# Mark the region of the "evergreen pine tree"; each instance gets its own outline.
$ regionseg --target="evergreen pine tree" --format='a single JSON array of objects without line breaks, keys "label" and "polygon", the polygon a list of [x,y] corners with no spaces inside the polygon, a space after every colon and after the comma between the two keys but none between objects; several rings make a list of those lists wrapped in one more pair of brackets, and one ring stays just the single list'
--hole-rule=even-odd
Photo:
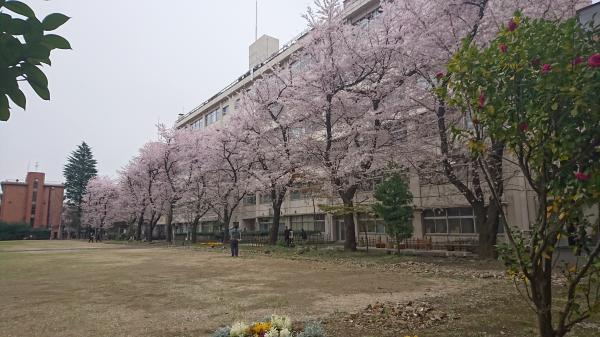
[{"label": "evergreen pine tree", "polygon": [[410,192],[406,177],[399,173],[394,173],[378,186],[374,194],[374,198],[379,202],[373,205],[374,211],[385,220],[387,234],[395,238],[398,251],[400,250],[400,241],[411,237],[413,232],[412,219],[413,213],[413,209],[411,205],[412,201],[412,193]]},{"label": "evergreen pine tree", "polygon": [[94,158],[90,147],[84,141],[71,154],[68,158],[65,166],[63,172],[66,181],[65,183],[66,195],[70,207],[74,208],[75,217],[74,222],[77,228],[77,237],[80,237],[81,221],[81,208],[88,181],[97,174],[96,166],[97,162]]}]

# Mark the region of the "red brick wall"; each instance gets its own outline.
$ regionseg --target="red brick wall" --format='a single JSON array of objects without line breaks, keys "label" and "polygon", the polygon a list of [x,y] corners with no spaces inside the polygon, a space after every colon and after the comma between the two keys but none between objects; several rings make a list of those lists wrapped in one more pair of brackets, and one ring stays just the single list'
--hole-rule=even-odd
[{"label": "red brick wall", "polygon": [[0,220],[11,223],[23,223],[30,224],[33,201],[34,184],[37,178],[37,195],[35,199],[35,212],[33,226],[35,228],[48,228],[48,224],[52,224],[52,232],[58,234],[60,226],[63,203],[64,187],[60,185],[44,185],[45,177],[44,173],[38,172],[29,172],[25,182],[14,183],[12,182],[2,182],[3,193],[2,206],[0,209]]},{"label": "red brick wall", "polygon": [[27,187],[25,184],[13,183],[2,183],[3,196],[2,197],[2,207],[0,210],[0,220],[9,223],[29,223],[27,218],[25,216],[25,211],[27,203]]}]

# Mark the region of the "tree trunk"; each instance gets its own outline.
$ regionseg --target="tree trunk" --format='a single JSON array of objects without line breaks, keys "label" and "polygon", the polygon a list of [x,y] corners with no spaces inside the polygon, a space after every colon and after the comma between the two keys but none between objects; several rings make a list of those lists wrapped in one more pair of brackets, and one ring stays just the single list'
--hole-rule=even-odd
[{"label": "tree trunk", "polygon": [[77,208],[76,218],[77,226],[77,236],[76,234],[77,239],[80,239],[81,237],[80,232],[81,234],[81,211],[82,213],[81,205],[78,205]]},{"label": "tree trunk", "polygon": [[497,241],[497,237],[499,221],[499,211],[495,201],[490,197],[490,204],[486,207],[480,204],[478,205],[473,205],[474,212],[476,219],[476,228],[479,233],[478,240],[478,256],[483,259],[494,259],[498,256],[495,247]]},{"label": "tree trunk", "polygon": [[225,243],[229,242],[229,229],[230,215],[228,211],[228,207],[225,207],[223,213],[223,227],[224,227],[222,232],[223,236],[223,242]]},{"label": "tree trunk", "polygon": [[552,325],[552,314],[551,310],[552,306],[551,271],[551,260],[543,258],[542,266],[538,266],[534,272],[533,279],[531,283],[532,298],[536,307],[539,332],[541,337],[555,337],[556,335]]},{"label": "tree trunk", "polygon": [[150,220],[148,224],[148,229],[149,229],[146,234],[146,238],[147,242],[152,242],[153,238],[153,231],[154,227],[155,217],[156,216],[154,212],[153,211]]},{"label": "tree trunk", "polygon": [[197,241],[197,231],[199,223],[200,217],[201,216],[195,216],[195,217],[192,224],[192,228],[191,241],[192,243],[196,243]]},{"label": "tree trunk", "polygon": [[[351,251],[357,251],[357,246],[355,228],[353,212],[347,212],[344,216],[344,223],[346,230],[346,236],[344,246],[344,250]],[[353,200],[354,193],[350,192],[345,193],[340,193],[345,208],[349,210],[353,208]]]},{"label": "tree trunk", "polygon": [[136,239],[137,241],[141,241],[142,239],[142,228],[144,220],[144,216],[142,215],[141,215],[138,220],[137,225]]},{"label": "tree trunk", "polygon": [[273,216],[273,220],[272,225],[270,229],[269,244],[272,245],[276,245],[278,237],[279,229],[279,225],[281,214],[281,208],[283,201],[283,197],[274,190],[272,190],[271,193],[272,198]]},{"label": "tree trunk", "polygon": [[172,229],[173,211],[174,205],[170,204],[168,209],[166,221],[166,241],[169,243],[173,243]]}]

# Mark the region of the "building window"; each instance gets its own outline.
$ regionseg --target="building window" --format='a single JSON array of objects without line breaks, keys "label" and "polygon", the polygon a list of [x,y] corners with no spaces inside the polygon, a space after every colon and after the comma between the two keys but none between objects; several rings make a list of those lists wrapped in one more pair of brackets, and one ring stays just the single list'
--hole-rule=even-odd
[{"label": "building window", "polygon": [[208,126],[213,124],[219,120],[220,118],[220,110],[218,109],[210,113],[205,116],[205,126]]},{"label": "building window", "polygon": [[376,177],[374,178],[368,179],[362,182],[359,186],[359,190],[367,192],[374,191],[376,190],[379,185],[383,182],[383,177]]},{"label": "building window", "polygon": [[260,204],[267,204],[272,202],[272,199],[270,193],[269,194],[265,193],[261,193],[260,196]]},{"label": "building window", "polygon": [[240,108],[240,100],[239,98],[235,100],[234,107],[235,110],[239,110]]},{"label": "building window", "polygon": [[202,222],[200,226],[198,226],[198,230],[199,229],[201,233],[218,233],[221,231],[221,227],[219,222],[217,221],[209,221],[205,222]]},{"label": "building window", "polygon": [[429,234],[472,234],[476,233],[475,220],[472,207],[461,207],[459,208],[444,208],[428,209],[423,212],[423,220],[425,227],[425,232]]},{"label": "building window", "polygon": [[223,107],[222,110],[222,115],[223,117],[226,116],[229,111],[229,105],[227,105]]},{"label": "building window", "polygon": [[313,215],[307,215],[291,216],[291,226],[294,231],[299,231],[303,229],[306,231],[312,231],[325,232],[325,214],[317,214]]},{"label": "building window", "polygon": [[247,194],[244,198],[244,205],[256,205],[256,196],[253,192],[252,194]]},{"label": "building window", "polygon": [[273,222],[273,219],[271,218],[260,218],[258,219],[259,225],[259,231],[264,232],[269,230]]},{"label": "building window", "polygon": [[378,233],[385,234],[385,223],[383,219],[377,216],[371,214],[365,213],[358,213],[358,219],[359,231],[364,232],[365,230],[369,233]]}]

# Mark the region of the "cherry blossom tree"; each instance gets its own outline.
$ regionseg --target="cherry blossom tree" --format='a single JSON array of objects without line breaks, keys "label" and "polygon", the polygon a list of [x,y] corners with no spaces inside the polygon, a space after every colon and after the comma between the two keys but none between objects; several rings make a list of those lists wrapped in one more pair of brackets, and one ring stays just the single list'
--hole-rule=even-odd
[{"label": "cherry blossom tree", "polygon": [[83,213],[83,222],[95,231],[97,235],[106,229],[111,227],[113,223],[121,219],[121,214],[117,202],[119,194],[119,189],[117,184],[111,178],[104,176],[98,176],[93,178],[88,182],[84,196],[84,202],[82,207]]},{"label": "cherry blossom tree", "polygon": [[182,143],[187,139],[186,135],[182,135],[188,130],[167,129],[163,125],[159,125],[159,129],[162,144],[160,156],[160,176],[163,182],[162,186],[165,190],[163,192],[166,198],[166,236],[167,242],[173,242],[173,229],[172,224],[174,216],[174,210],[178,203],[183,197],[187,189],[193,186],[190,185],[193,172],[190,171],[191,167],[187,164],[185,155],[190,153],[184,151],[186,143]]},{"label": "cherry blossom tree", "polygon": [[177,131],[177,141],[180,158],[181,175],[185,182],[180,201],[177,205],[176,210],[179,214],[185,214],[190,215],[191,221],[191,240],[194,244],[197,240],[197,231],[200,219],[210,211],[210,205],[207,201],[207,172],[202,159],[205,148],[199,132],[187,129],[181,129]]},{"label": "cherry blossom tree", "polygon": [[242,99],[242,108],[228,126],[236,130],[244,145],[245,157],[250,162],[249,177],[261,192],[270,195],[273,211],[273,219],[268,242],[273,245],[277,243],[282,204],[288,191],[300,179],[303,169],[303,154],[300,150],[298,134],[302,131],[302,116],[288,113],[283,105],[283,101],[288,89],[292,84],[293,76],[292,68],[274,69],[273,72],[255,81],[251,88],[245,93]]},{"label": "cherry blossom tree", "polygon": [[152,235],[156,225],[167,209],[167,205],[169,200],[169,191],[165,176],[161,171],[163,161],[164,143],[154,141],[146,143],[140,150],[138,155],[132,159],[121,173],[121,178],[122,190],[127,191],[127,195],[131,198],[126,205],[129,210],[129,214],[133,214],[137,220],[137,239],[141,241],[142,226],[147,222],[146,240],[151,242],[153,238]]},{"label": "cherry blossom tree", "polygon": [[207,129],[198,134],[204,147],[198,160],[204,161],[204,176],[206,180],[206,202],[209,206],[211,211],[217,218],[223,228],[224,241],[228,240],[232,217],[240,202],[249,191],[254,191],[255,186],[249,185],[250,181],[248,177],[250,164],[244,154],[243,146],[248,143],[241,139],[234,128],[220,128],[216,127]]},{"label": "cherry blossom tree", "polygon": [[[574,15],[574,10],[585,1],[573,0],[517,0],[513,1],[493,0],[461,1],[399,0],[383,4],[383,13],[391,13],[402,27],[399,49],[403,51],[402,58],[408,68],[406,74],[411,74],[410,78],[404,80],[398,96],[407,100],[406,106],[413,104],[422,111],[420,133],[435,130],[439,140],[429,146],[429,151],[412,151],[419,155],[411,160],[421,177],[432,172],[441,172],[446,182],[452,184],[465,198],[474,209],[479,237],[479,256],[484,257],[493,257],[499,221],[499,210],[493,196],[487,192],[481,177],[481,167],[467,152],[470,144],[451,138],[450,130],[477,128],[478,120],[464,111],[457,111],[450,108],[444,98],[449,73],[445,66],[452,56],[462,45],[465,39],[471,40],[480,45],[485,45],[510,19],[516,10],[521,10],[525,15],[559,20]],[[490,171],[498,198],[502,197],[506,172],[503,172],[504,144],[484,133],[480,133],[480,141],[490,143],[490,149],[483,160]],[[424,149],[418,133],[411,137],[416,148]],[[480,99],[485,102],[486,96]]]},{"label": "cherry blossom tree", "polygon": [[392,20],[381,20],[366,26],[353,26],[344,22],[339,0],[316,1],[316,12],[309,10],[306,16],[312,31],[303,43],[303,48],[297,59],[304,65],[284,102],[290,114],[300,116],[305,132],[300,143],[301,152],[305,154],[304,164],[309,166],[312,174],[326,181],[334,195],[340,198],[344,209],[344,224],[346,231],[345,250],[356,250],[356,236],[353,216],[354,198],[360,184],[384,167],[390,160],[390,150],[394,142],[388,127],[395,114],[392,94],[405,73],[397,59],[399,55],[396,48],[398,32]]}]

